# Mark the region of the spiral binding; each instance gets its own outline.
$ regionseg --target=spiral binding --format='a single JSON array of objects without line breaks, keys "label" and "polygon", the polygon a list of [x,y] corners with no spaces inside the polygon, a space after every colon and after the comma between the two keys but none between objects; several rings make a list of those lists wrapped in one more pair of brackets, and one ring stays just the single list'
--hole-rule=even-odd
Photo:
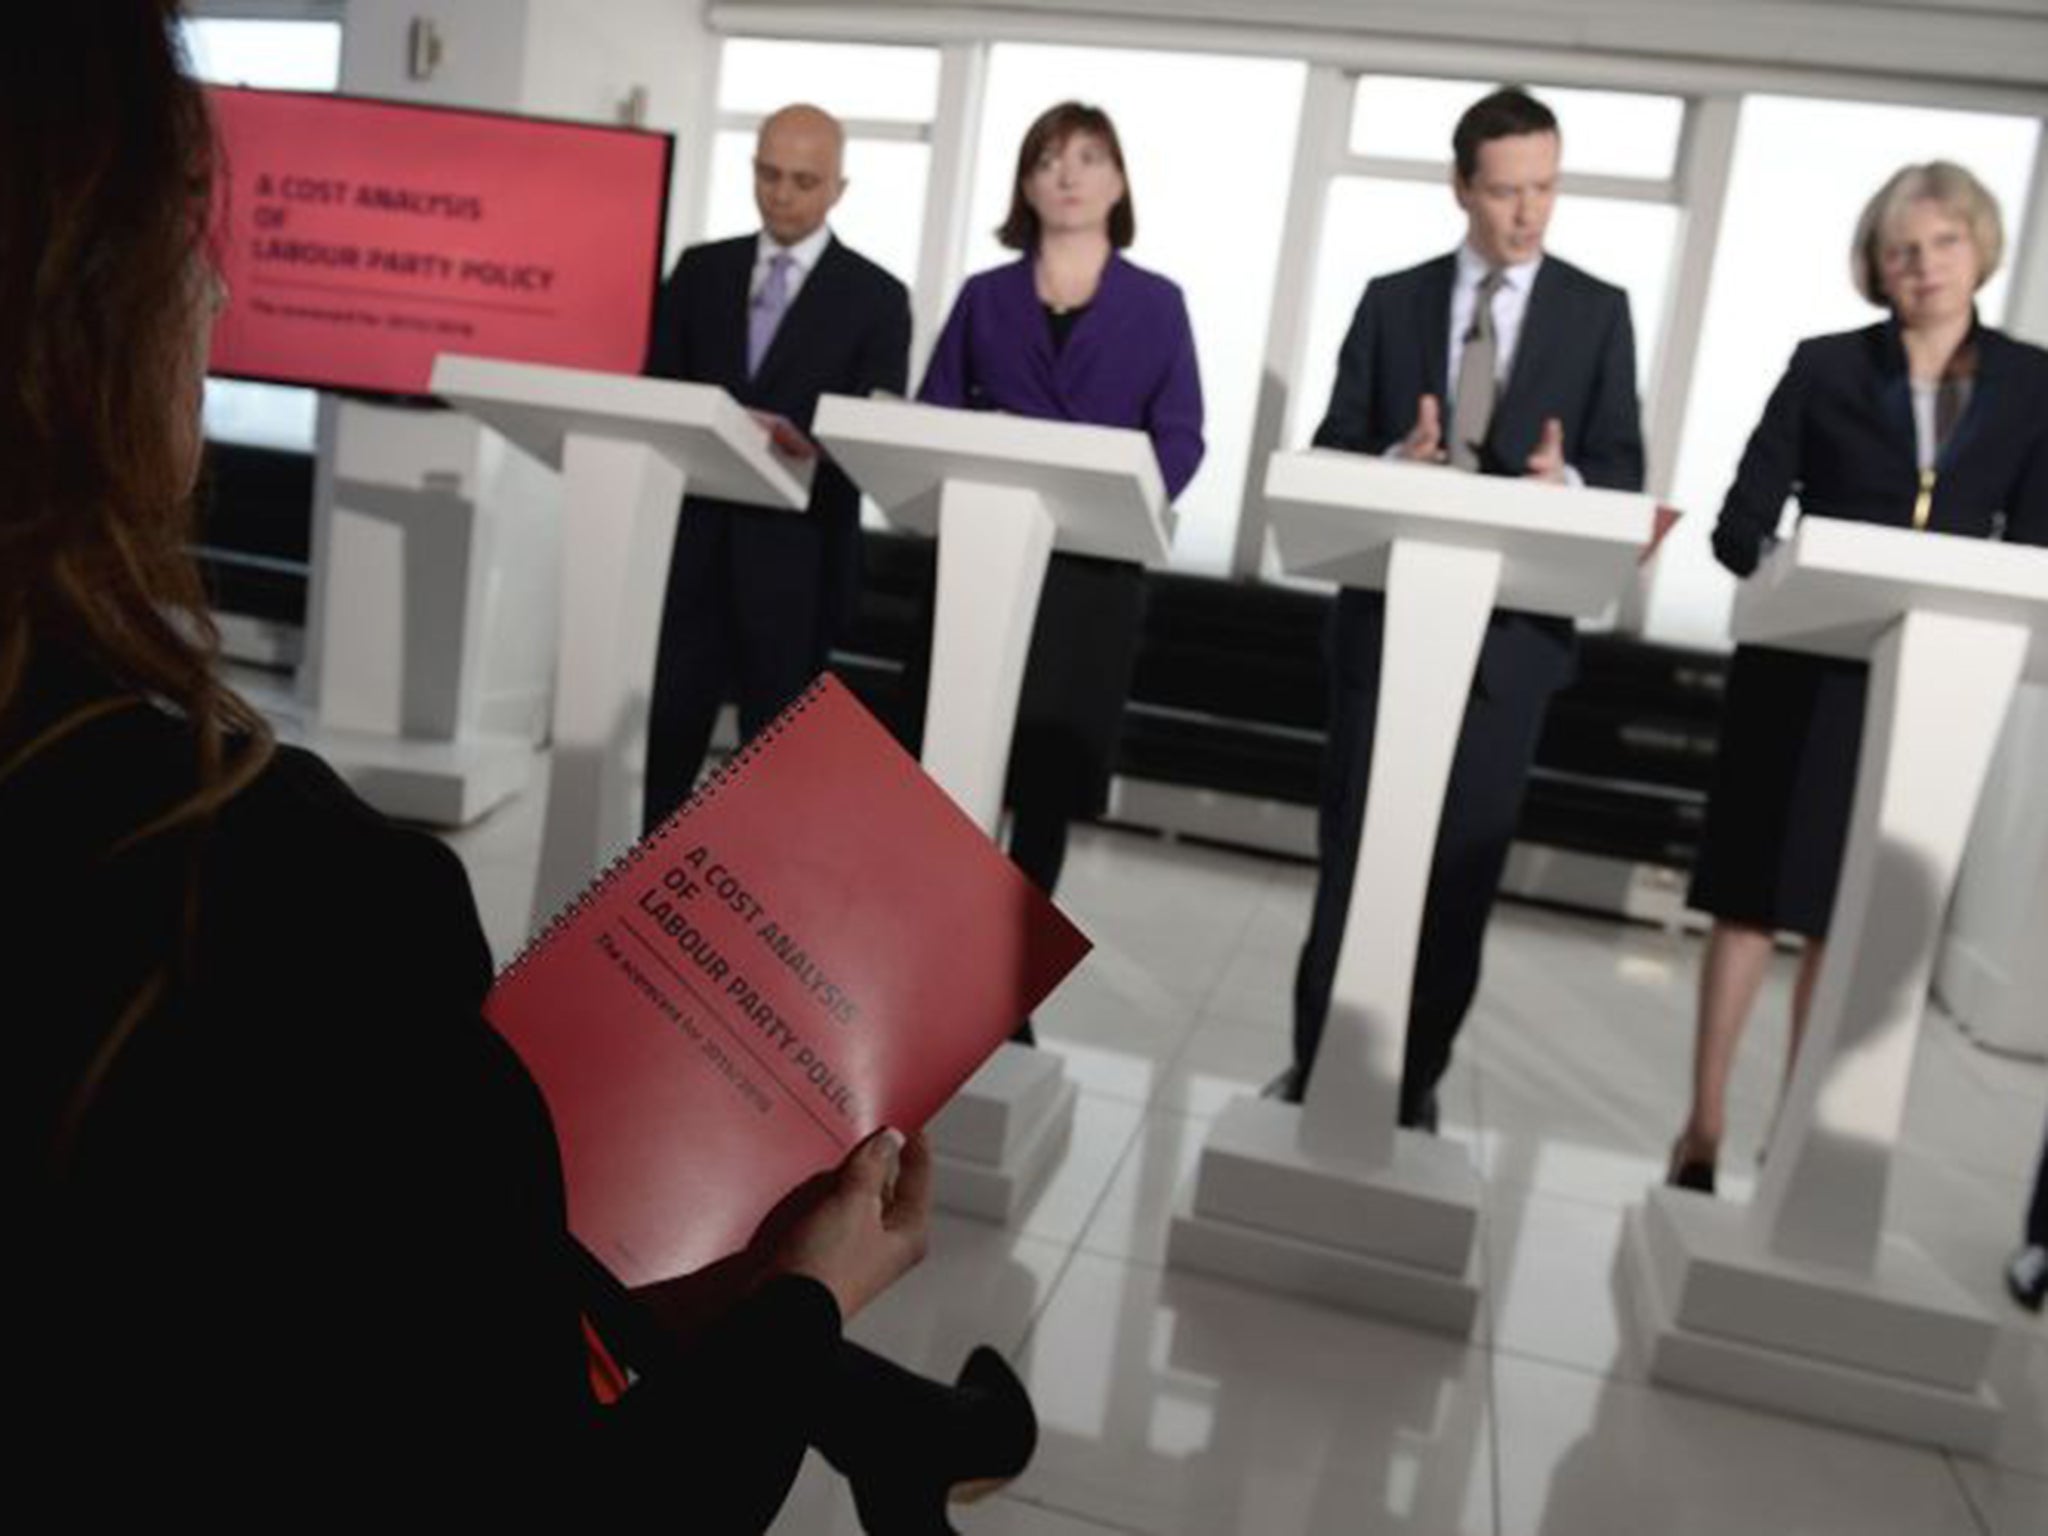
[{"label": "spiral binding", "polygon": [[496,985],[509,984],[539,952],[615,882],[659,846],[694,812],[704,807],[834,684],[829,673],[820,673],[805,689],[699,786],[656,831],[619,854],[591,882],[526,943],[498,975]]}]

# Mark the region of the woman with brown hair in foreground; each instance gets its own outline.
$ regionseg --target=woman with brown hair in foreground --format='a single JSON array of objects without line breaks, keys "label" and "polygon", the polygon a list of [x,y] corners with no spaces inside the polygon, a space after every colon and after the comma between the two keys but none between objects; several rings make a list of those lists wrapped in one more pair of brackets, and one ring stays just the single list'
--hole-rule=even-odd
[{"label": "woman with brown hair in foreground", "polygon": [[[955,1485],[1016,1473],[1036,1431],[1024,1389],[992,1350],[976,1350],[954,1388],[916,1378],[841,1340],[841,1324],[922,1257],[930,1175],[922,1144],[883,1132],[786,1203],[745,1254],[649,1295],[620,1293],[568,1237],[554,1131],[534,1083],[477,1014],[492,968],[461,867],[441,844],[383,822],[313,756],[282,748],[216,674],[216,640],[187,548],[206,344],[222,296],[205,245],[213,142],[202,93],[181,69],[169,0],[81,0],[24,10],[0,59],[0,379],[0,850],[0,944],[15,1081],[27,1098],[28,1371],[16,1377],[32,1429],[28,1465],[76,1512],[204,1501],[215,1523],[302,1518],[333,1506],[458,1493],[465,1507],[574,1496],[605,1510],[656,1509],[688,1530],[757,1530],[772,1519],[810,1443],[846,1472],[869,1530],[939,1532]],[[637,1375],[615,1402],[600,1402],[593,1363],[617,1359]]]}]

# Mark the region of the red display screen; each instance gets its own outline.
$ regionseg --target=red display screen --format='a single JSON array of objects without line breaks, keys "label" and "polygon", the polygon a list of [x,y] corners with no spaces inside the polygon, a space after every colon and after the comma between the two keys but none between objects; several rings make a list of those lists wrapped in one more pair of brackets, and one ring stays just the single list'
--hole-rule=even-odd
[{"label": "red display screen", "polygon": [[208,90],[222,146],[214,204],[214,239],[229,298],[215,331],[210,371],[224,376],[398,395],[425,395],[434,359],[444,350],[634,374],[643,366],[658,281],[672,142],[664,133],[331,95],[218,87]]}]

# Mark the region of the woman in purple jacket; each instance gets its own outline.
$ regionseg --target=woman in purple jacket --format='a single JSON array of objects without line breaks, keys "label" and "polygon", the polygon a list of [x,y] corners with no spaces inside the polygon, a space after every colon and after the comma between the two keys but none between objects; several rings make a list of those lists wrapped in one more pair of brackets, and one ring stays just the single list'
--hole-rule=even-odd
[{"label": "woman in purple jacket", "polygon": [[[1118,136],[1106,112],[1072,101],[1053,106],[1033,123],[1021,145],[1010,210],[998,236],[1020,259],[968,279],[937,343],[918,397],[928,403],[1142,430],[1152,442],[1169,498],[1180,495],[1203,455],[1201,390],[1189,318],[1179,287],[1120,256],[1135,236],[1135,217]],[[1137,647],[1143,599],[1142,569],[1132,563],[1056,553],[1048,573],[1024,680],[1006,797],[1012,808],[1011,857],[1048,893],[1057,884],[1070,821],[1102,810]]]}]

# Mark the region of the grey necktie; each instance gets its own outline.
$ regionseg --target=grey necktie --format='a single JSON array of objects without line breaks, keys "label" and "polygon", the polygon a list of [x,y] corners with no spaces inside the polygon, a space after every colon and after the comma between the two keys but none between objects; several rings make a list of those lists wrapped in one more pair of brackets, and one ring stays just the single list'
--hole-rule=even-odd
[{"label": "grey necktie", "polygon": [[1473,320],[1463,342],[1457,377],[1449,456],[1453,467],[1476,472],[1480,462],[1480,449],[1488,433],[1496,395],[1497,345],[1492,303],[1504,280],[1504,269],[1490,269],[1478,284]]}]

